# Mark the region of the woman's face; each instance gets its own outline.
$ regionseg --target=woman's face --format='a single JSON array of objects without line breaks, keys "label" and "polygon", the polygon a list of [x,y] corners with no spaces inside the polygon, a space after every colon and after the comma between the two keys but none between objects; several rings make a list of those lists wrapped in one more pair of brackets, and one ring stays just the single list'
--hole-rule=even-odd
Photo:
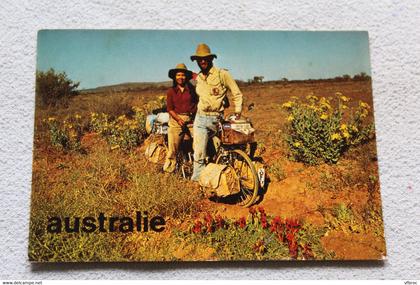
[{"label": "woman's face", "polygon": [[175,76],[176,83],[179,85],[184,86],[186,82],[186,76],[184,72],[177,72]]}]

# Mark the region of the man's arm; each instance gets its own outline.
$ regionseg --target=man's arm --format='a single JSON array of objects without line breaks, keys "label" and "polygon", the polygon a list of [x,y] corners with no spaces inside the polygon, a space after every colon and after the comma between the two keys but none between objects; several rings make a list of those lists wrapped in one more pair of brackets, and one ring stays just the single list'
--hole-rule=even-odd
[{"label": "man's arm", "polygon": [[235,113],[239,115],[242,111],[243,96],[237,84],[228,71],[224,70],[222,70],[222,74],[226,87],[231,91],[232,95],[232,100],[234,105]]}]

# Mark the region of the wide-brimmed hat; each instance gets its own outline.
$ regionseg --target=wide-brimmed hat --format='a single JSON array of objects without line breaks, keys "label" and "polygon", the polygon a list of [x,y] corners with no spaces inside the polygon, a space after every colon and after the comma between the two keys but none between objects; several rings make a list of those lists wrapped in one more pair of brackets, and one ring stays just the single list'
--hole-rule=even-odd
[{"label": "wide-brimmed hat", "polygon": [[199,43],[196,50],[196,53],[190,57],[192,61],[196,60],[199,58],[208,57],[210,56],[214,58],[216,58],[218,57],[214,54],[212,54],[210,49],[209,46],[203,43]]},{"label": "wide-brimmed hat", "polygon": [[174,79],[175,79],[175,77],[176,73],[180,72],[184,72],[189,81],[192,77],[192,71],[188,70],[185,64],[183,63],[178,63],[174,69],[170,69],[168,73],[169,78]]}]

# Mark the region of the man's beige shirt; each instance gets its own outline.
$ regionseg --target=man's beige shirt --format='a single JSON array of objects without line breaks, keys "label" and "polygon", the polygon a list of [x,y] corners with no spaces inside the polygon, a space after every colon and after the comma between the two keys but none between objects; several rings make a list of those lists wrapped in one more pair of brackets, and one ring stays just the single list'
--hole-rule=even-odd
[{"label": "man's beige shirt", "polygon": [[198,113],[203,112],[220,112],[224,111],[223,102],[224,97],[227,96],[227,91],[230,90],[232,94],[232,100],[234,107],[236,113],[241,113],[242,109],[243,96],[238,86],[227,70],[218,68],[213,66],[206,77],[200,72],[197,77],[196,92],[199,98],[198,109]]}]

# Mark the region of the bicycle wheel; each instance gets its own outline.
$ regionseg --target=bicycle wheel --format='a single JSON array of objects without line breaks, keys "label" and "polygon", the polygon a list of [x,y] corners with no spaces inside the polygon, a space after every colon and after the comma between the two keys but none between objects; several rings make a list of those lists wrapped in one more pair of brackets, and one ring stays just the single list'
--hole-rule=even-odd
[{"label": "bicycle wheel", "polygon": [[238,149],[228,150],[227,153],[222,153],[217,157],[216,162],[218,164],[224,164],[229,165],[235,170],[236,176],[239,178],[240,192],[233,197],[238,199],[238,204],[244,207],[248,207],[252,205],[257,197],[259,188],[258,176],[254,166],[251,160],[247,154],[243,151]]}]

